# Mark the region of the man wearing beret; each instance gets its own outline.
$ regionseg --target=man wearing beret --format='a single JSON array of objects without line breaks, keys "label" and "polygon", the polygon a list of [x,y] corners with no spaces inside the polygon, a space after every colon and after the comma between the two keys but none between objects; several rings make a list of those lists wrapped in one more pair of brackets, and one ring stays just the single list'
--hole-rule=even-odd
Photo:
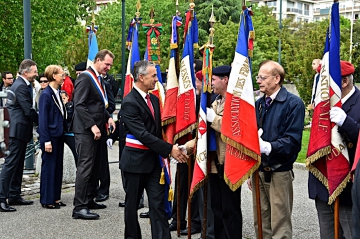
[{"label": "man wearing beret", "polygon": [[[292,170],[294,163],[301,148],[302,133],[304,124],[305,109],[303,101],[298,97],[287,91],[282,85],[285,78],[285,71],[279,63],[268,60],[261,63],[259,71],[256,80],[259,85],[260,91],[265,95],[257,100],[255,104],[256,115],[259,135],[259,140],[261,156],[261,164],[259,168],[259,180],[263,238],[271,238],[275,239],[284,238],[292,238],[292,226],[291,217],[293,205],[293,184],[294,174]],[[253,190],[253,202],[254,224],[256,233],[258,232],[257,207],[255,192]],[[255,184],[255,173],[248,181],[248,185],[251,190]]]},{"label": "man wearing beret", "polygon": [[80,73],[86,70],[86,62],[81,62],[76,65],[75,66],[76,75],[78,76]]},{"label": "man wearing beret", "polygon": [[[360,126],[360,92],[354,85],[353,74],[355,70],[353,65],[346,61],[340,61],[342,80],[342,94],[341,96],[342,108],[334,107],[330,110],[330,121],[338,125],[338,131],[343,137],[347,145],[348,149],[350,164],[350,169],[354,161],[355,152]],[[328,205],[329,193],[325,186],[309,172],[308,188],[309,190],[309,197],[315,200],[315,205],[317,210],[320,229],[320,238],[324,239],[330,238],[334,238],[334,214],[333,205]],[[339,214],[341,238],[352,239],[352,205],[351,192],[352,184],[350,181],[339,197],[340,201]]]},{"label": "man wearing beret", "polygon": [[[209,181],[211,200],[211,207],[214,217],[213,221],[214,233],[214,238],[225,238],[229,239],[234,238],[241,238],[242,232],[241,192],[241,186],[236,191],[232,191],[226,183],[224,179],[224,167],[226,144],[221,138],[221,133],[222,119],[224,108],[225,100],[231,67],[229,66],[220,66],[213,69],[212,74],[212,85],[213,93],[219,95],[212,104],[211,108],[207,108],[207,120],[215,131],[216,139],[216,157],[211,163],[211,170],[209,176]],[[196,140],[192,140],[185,144],[188,153],[192,151]]]}]

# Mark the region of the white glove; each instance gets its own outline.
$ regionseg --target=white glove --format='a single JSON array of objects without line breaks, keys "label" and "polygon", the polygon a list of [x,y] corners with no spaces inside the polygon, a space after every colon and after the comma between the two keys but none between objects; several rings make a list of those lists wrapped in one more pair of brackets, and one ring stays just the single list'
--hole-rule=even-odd
[{"label": "white glove", "polygon": [[112,147],[113,141],[110,137],[109,139],[107,139],[106,143],[108,147],[108,148],[112,150],[113,148]]},{"label": "white glove", "polygon": [[185,145],[181,145],[177,147],[180,149],[183,154],[187,155],[186,145],[185,147]]},{"label": "white glove", "polygon": [[259,128],[258,131],[258,137],[260,138],[261,137],[263,133],[263,129],[261,128]]},{"label": "white glove", "polygon": [[330,118],[331,122],[335,123],[336,124],[341,127],[343,124],[347,116],[346,114],[341,108],[337,107],[333,107],[330,111]]},{"label": "white glove", "polygon": [[272,150],[271,145],[269,142],[265,141],[264,142],[260,136],[259,139],[260,149],[261,153],[266,153],[264,154],[269,155],[271,151]]},{"label": "white glove", "polygon": [[170,155],[170,159],[171,163],[177,164],[178,162],[176,159],[171,156]]},{"label": "white glove", "polygon": [[207,117],[206,117],[208,122],[212,123],[214,120],[216,115],[213,109],[208,107],[207,108]]}]

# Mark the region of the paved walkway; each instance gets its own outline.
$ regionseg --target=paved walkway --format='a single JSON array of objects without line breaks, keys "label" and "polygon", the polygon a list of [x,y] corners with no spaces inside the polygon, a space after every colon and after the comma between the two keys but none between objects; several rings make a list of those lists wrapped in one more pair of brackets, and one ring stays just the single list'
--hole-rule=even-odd
[{"label": "paved walkway", "polygon": [[[26,193],[25,198],[34,200],[34,204],[29,206],[15,206],[18,212],[10,213],[0,213],[0,238],[27,238],[25,239],[53,238],[124,238],[124,209],[118,207],[118,202],[124,200],[125,194],[122,188],[120,172],[118,168],[118,163],[110,164],[111,178],[110,199],[105,202],[108,207],[105,209],[95,211],[100,214],[100,219],[95,221],[77,220],[71,218],[72,208],[72,202],[74,194],[74,188],[72,184],[63,185],[62,201],[68,205],[58,210],[53,210],[43,209],[39,203],[38,184],[37,179],[30,184],[25,188],[30,188]],[[298,239],[305,239],[319,238],[319,231],[315,207],[313,201],[308,199],[307,188],[307,184],[308,172],[302,166],[295,168],[294,193],[293,224],[293,238]],[[253,226],[252,205],[252,199],[251,192],[246,185],[242,185],[242,192],[243,232],[243,238],[255,238]],[[149,220],[139,218],[143,239],[151,238],[151,234]],[[114,161],[118,160],[118,153],[116,145],[113,150],[109,150],[109,161]],[[138,212],[144,212],[149,209],[146,207]],[[177,238],[176,233],[172,232],[172,238]],[[197,239],[200,235],[198,234],[191,237]],[[187,238],[187,236],[182,236],[182,238]]]}]

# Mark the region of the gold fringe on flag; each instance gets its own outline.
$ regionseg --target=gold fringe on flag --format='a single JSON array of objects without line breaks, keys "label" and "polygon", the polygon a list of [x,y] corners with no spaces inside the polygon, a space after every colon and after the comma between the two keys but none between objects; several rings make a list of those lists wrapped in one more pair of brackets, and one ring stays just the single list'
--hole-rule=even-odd
[{"label": "gold fringe on flag", "polygon": [[231,182],[224,172],[224,179],[226,183],[232,191],[236,191],[253,173],[257,170],[260,165],[260,161],[258,161],[241,179],[234,184],[232,183]]},{"label": "gold fringe on flag", "polygon": [[346,186],[346,185],[350,180],[350,172],[346,177],[336,189],[333,193],[333,194],[329,196],[328,203],[328,205],[330,205],[334,203],[337,197],[341,194],[343,190]]},{"label": "gold fringe on flag", "polygon": [[307,164],[306,166],[311,173],[328,189],[329,189],[328,185],[328,181],[327,179],[317,168],[310,164],[309,167]]},{"label": "gold fringe on flag", "polygon": [[174,142],[176,142],[176,140],[187,134],[192,132],[193,130],[197,128],[197,123],[195,123],[191,125],[186,129],[182,131],[174,136]]},{"label": "gold fringe on flag", "polygon": [[161,122],[162,127],[163,126],[166,126],[167,125],[175,122],[176,121],[176,117],[172,117],[168,119]]},{"label": "gold fringe on flag", "polygon": [[331,146],[327,146],[319,150],[314,154],[306,158],[306,167],[309,168],[310,166],[310,164],[314,163],[314,162],[322,157],[323,157],[331,153]]},{"label": "gold fringe on flag", "polygon": [[255,160],[260,161],[261,157],[256,153],[240,144],[229,138],[221,134],[221,138],[223,141],[224,142],[239,150],[246,155],[254,159]]}]

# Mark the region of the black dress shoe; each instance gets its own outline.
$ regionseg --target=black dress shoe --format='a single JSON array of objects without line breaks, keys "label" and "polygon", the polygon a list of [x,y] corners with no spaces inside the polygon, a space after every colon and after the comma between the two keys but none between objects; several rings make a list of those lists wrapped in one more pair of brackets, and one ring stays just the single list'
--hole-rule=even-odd
[{"label": "black dress shoe", "polygon": [[0,212],[15,212],[16,210],[15,208],[8,206],[8,204],[3,202],[1,202],[0,205]]},{"label": "black dress shoe", "polygon": [[18,198],[20,199],[9,199],[8,202],[9,205],[29,205],[33,204],[33,201],[29,200],[25,200],[22,198]]},{"label": "black dress shoe", "polygon": [[140,213],[140,218],[149,218],[149,212],[142,212],[144,213]]},{"label": "black dress shoe", "polygon": [[[202,232],[201,231],[193,228],[191,228],[191,233],[190,231],[191,235],[198,233]],[[185,229],[180,231],[180,234],[183,235],[188,235],[188,228]]]},{"label": "black dress shoe", "polygon": [[105,209],[107,206],[103,204],[99,204],[93,201],[90,201],[87,206],[89,209]]},{"label": "black dress shoe", "polygon": [[[172,222],[169,226],[169,230],[172,231],[176,231],[177,229],[177,223],[176,222]],[[186,229],[186,224],[180,224],[180,230],[182,230]]]},{"label": "black dress shoe", "polygon": [[55,201],[55,205],[60,206],[58,207],[62,207],[66,206],[66,204],[60,201],[61,202],[57,202],[57,204]]},{"label": "black dress shoe", "polygon": [[52,205],[53,204],[50,205],[42,204],[42,207],[48,209],[61,209],[59,208],[61,207],[56,204]]},{"label": "black dress shoe", "polygon": [[119,202],[119,207],[125,207],[125,202]]},{"label": "black dress shoe", "polygon": [[96,202],[100,202],[105,201],[109,198],[109,195],[107,195],[99,194],[95,199]]},{"label": "black dress shoe", "polygon": [[144,208],[144,204],[139,204],[138,207],[138,209],[140,209]]},{"label": "black dress shoe", "polygon": [[73,211],[72,216],[75,219],[83,219],[90,220],[99,219],[99,215],[95,213],[91,213],[88,209],[82,209],[78,211]]}]

